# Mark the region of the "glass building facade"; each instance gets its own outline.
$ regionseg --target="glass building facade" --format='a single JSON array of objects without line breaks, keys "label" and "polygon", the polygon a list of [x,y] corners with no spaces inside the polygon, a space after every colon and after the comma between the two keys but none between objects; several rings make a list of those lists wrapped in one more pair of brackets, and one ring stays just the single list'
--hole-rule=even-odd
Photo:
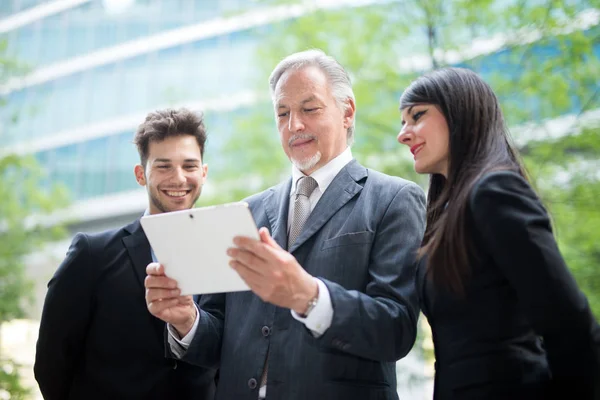
[{"label": "glass building facade", "polygon": [[[251,65],[256,45],[254,34],[263,29],[261,25],[243,19],[244,15],[252,16],[257,3],[245,0],[132,0],[114,1],[86,0],[73,1],[59,12],[48,12],[49,6],[70,2],[16,0],[3,2],[0,8],[0,31],[7,43],[6,55],[24,64],[29,73],[8,83],[4,91],[7,106],[0,108],[0,117],[3,122],[0,137],[5,148],[21,149],[24,153],[33,153],[47,172],[49,181],[66,184],[74,201],[138,189],[131,172],[138,155],[131,143],[135,128],[150,110],[172,105],[202,104],[204,109],[211,109],[206,117],[211,133],[211,147],[218,146],[221,132],[229,131],[230,126],[227,114],[231,109],[245,104],[253,69],[239,66]],[[29,23],[8,23],[29,12]],[[226,105],[218,99],[227,99]]]}]

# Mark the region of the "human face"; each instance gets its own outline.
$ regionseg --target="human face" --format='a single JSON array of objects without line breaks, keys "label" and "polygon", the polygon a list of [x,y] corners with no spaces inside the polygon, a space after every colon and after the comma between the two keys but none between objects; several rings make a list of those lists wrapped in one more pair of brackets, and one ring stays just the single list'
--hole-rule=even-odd
[{"label": "human face", "polygon": [[331,92],[329,83],[325,74],[318,67],[310,66],[297,70],[288,70],[281,77],[275,89],[275,105],[276,120],[283,149],[290,160],[304,174],[309,175],[323,166],[343,152],[347,146],[347,130],[351,125],[354,118],[355,110],[354,101],[347,99],[345,110],[340,108]]},{"label": "human face", "polygon": [[414,157],[414,167],[416,172],[420,174],[442,174],[447,178],[449,149],[449,130],[448,125],[444,116],[437,106],[430,104],[418,104],[401,110],[402,116],[402,127],[397,139],[399,143],[407,145]]},{"label": "human face", "polygon": [[192,208],[199,197],[207,175],[207,165],[203,165],[200,148],[195,137],[190,135],[180,135],[167,138],[161,142],[153,141],[149,143],[147,164],[145,168],[138,164],[134,171],[139,184],[146,187],[148,193],[150,214],[155,214]]}]

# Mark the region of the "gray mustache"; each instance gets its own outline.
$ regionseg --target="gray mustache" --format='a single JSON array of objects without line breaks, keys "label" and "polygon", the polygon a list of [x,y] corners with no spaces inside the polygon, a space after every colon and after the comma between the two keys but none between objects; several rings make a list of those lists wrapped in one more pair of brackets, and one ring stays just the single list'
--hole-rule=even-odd
[{"label": "gray mustache", "polygon": [[298,140],[303,140],[310,139],[315,140],[317,139],[316,136],[308,134],[299,134],[291,137],[290,138],[288,141],[288,146],[292,146],[293,143]]}]

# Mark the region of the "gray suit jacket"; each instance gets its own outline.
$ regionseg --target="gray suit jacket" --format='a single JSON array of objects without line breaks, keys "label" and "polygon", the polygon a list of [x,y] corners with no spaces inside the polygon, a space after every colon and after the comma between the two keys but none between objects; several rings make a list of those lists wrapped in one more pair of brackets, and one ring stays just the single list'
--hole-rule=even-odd
[{"label": "gray suit jacket", "polygon": [[[310,274],[322,280],[330,291],[334,314],[331,327],[320,338],[314,338],[302,323],[293,319],[289,310],[266,303],[250,291],[202,296],[198,330],[183,360],[207,368],[220,367],[220,375],[216,399],[257,400],[260,378],[269,347],[269,364],[267,399],[303,400],[310,399],[396,399],[395,361],[406,355],[414,343],[419,309],[415,286],[415,254],[424,233],[425,198],[422,190],[414,183],[366,169],[353,160],[336,176],[315,207],[296,242],[289,250]],[[281,247],[287,248],[287,219],[291,184],[290,180],[247,199],[257,225],[267,227]]]}]

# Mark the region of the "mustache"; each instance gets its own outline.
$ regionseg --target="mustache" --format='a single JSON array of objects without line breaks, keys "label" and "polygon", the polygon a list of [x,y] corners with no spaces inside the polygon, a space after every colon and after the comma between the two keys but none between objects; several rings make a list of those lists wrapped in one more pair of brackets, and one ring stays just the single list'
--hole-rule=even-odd
[{"label": "mustache", "polygon": [[315,135],[305,134],[296,134],[298,135],[293,135],[288,141],[288,146],[290,146],[291,147],[295,141],[302,140],[312,139],[313,140],[317,140],[317,138]]}]

